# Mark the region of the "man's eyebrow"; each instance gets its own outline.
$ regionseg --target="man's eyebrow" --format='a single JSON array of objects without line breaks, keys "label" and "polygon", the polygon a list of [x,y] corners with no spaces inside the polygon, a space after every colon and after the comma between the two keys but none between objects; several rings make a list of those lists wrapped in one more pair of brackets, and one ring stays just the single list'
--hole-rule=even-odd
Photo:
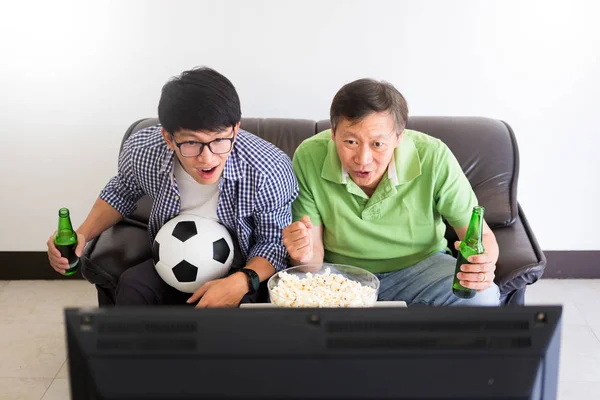
[{"label": "man's eyebrow", "polygon": [[347,137],[356,138],[357,138],[357,135],[355,133],[346,131],[343,131],[342,134]]},{"label": "man's eyebrow", "polygon": [[[371,138],[371,139],[375,139],[388,138],[392,135],[390,134],[380,133]],[[342,131],[341,133],[345,136],[356,138],[358,137],[358,135],[351,131]]]}]

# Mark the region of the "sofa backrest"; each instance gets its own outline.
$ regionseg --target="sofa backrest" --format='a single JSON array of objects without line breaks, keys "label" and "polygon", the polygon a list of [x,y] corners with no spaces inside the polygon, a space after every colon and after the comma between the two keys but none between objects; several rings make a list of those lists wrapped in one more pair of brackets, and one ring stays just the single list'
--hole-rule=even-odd
[{"label": "sofa backrest", "polygon": [[[512,225],[518,217],[517,186],[519,167],[518,147],[512,129],[505,122],[489,118],[473,117],[417,117],[409,117],[407,128],[417,130],[438,138],[446,143],[457,159],[475,191],[480,205],[486,208],[485,219],[492,228]],[[286,153],[292,158],[295,150],[302,141],[317,133],[330,128],[329,120],[282,119],[276,118],[243,118],[241,122],[242,128],[274,144]],[[158,123],[157,118],[147,118],[136,122],[130,126],[123,139],[123,143],[130,134],[144,128]],[[147,200],[143,200],[135,214],[136,219],[144,220],[149,214],[149,205]]]}]

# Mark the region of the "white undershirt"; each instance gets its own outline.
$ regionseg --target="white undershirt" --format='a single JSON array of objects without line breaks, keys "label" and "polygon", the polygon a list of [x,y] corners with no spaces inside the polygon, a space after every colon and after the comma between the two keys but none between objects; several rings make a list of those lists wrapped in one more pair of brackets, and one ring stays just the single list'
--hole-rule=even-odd
[{"label": "white undershirt", "polygon": [[192,214],[198,216],[212,219],[218,222],[217,209],[219,197],[219,180],[213,184],[208,185],[204,185],[197,182],[186,172],[177,158],[174,163],[174,175],[179,189],[181,205],[180,210],[180,214]]}]

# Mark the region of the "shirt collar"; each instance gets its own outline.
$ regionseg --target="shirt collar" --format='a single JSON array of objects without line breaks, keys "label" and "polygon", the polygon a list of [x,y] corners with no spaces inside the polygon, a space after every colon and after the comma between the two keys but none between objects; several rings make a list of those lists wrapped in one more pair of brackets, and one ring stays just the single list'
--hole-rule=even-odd
[{"label": "shirt collar", "polygon": [[174,151],[167,147],[165,142],[165,147],[166,149],[162,156],[162,160],[161,165],[159,172],[162,174],[169,173],[173,171],[173,167],[175,156]]},{"label": "shirt collar", "polygon": [[[230,155],[227,160],[223,172],[223,178],[228,179],[226,180],[236,181],[240,179],[244,176],[246,167],[246,163],[243,159],[238,152],[235,143]],[[239,132],[238,137],[239,139]]]},{"label": "shirt collar", "polygon": [[396,182],[395,185],[400,185],[411,181],[421,175],[421,160],[415,144],[411,136],[407,134],[408,130],[405,130],[399,146],[395,149],[393,161],[395,165]]}]

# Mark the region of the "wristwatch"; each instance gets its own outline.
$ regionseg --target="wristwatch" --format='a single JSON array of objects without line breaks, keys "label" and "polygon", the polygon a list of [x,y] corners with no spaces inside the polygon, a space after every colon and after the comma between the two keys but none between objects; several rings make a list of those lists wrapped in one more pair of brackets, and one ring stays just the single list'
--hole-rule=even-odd
[{"label": "wristwatch", "polygon": [[260,284],[260,279],[258,275],[254,270],[245,268],[243,268],[238,271],[239,272],[243,273],[247,276],[249,289],[248,293],[250,294],[254,294],[259,288]]}]

